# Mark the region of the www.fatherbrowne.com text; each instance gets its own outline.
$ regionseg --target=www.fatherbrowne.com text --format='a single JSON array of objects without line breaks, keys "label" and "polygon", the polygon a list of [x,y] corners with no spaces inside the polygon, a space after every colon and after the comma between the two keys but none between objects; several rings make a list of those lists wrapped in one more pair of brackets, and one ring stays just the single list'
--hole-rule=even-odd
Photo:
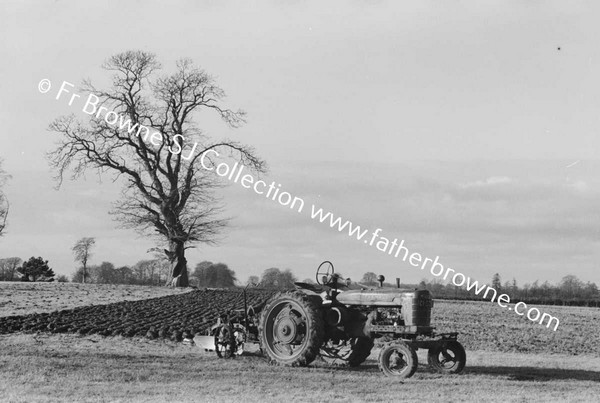
[{"label": "www.fatherbrowne.com text", "polygon": [[[492,302],[496,301],[499,306],[546,327],[556,331],[560,323],[559,319],[534,307],[528,308],[527,303],[521,302],[511,305],[508,294],[498,294],[497,290],[490,286],[473,280],[469,277],[449,267],[444,267],[437,256],[433,259],[424,256],[417,252],[410,252],[405,244],[405,240],[391,239],[381,235],[383,230],[379,228],[372,232],[360,226],[311,204],[310,218],[318,221],[349,236],[394,258],[400,258],[405,262],[423,271],[427,269],[434,276],[450,282],[459,287],[465,286],[467,290]],[[203,152],[199,159],[204,170],[214,171],[218,175],[236,183],[240,183],[242,187],[255,190],[254,192],[300,213],[304,212],[305,203],[302,198],[293,196],[288,192],[282,191],[281,185],[274,182],[268,184],[261,180],[257,180],[250,174],[242,174],[245,166],[235,163],[231,168],[225,161],[215,165],[210,157],[219,157],[219,153],[213,149]],[[147,127],[137,123],[133,125],[131,120],[99,104],[99,98],[93,94],[89,94],[81,111],[97,118],[103,117],[106,123],[127,131],[129,135],[140,136],[143,131],[143,141],[159,147],[164,139],[159,131],[152,131]],[[68,104],[70,107],[80,95],[70,92],[68,88],[74,88],[73,84],[63,81],[55,99],[59,100],[63,94],[71,94]],[[41,93],[47,93],[51,87],[50,79],[42,79],[37,86]],[[175,143],[179,149],[168,148],[171,153],[179,155],[184,149]],[[197,142],[187,156],[180,157],[189,161],[196,150]],[[181,137],[181,141],[185,140],[182,134],[175,134]],[[208,153],[214,154],[208,157]]]},{"label": "www.fatherbrowne.com text", "polygon": [[[559,319],[534,307],[529,308],[525,302],[518,302],[511,307],[509,294],[498,294],[496,289],[486,284],[482,284],[459,272],[449,267],[445,267],[440,263],[438,255],[433,259],[424,256],[417,252],[410,252],[406,245],[404,240],[390,239],[381,235],[383,230],[379,228],[370,233],[368,229],[364,229],[360,226],[324,210],[312,204],[309,217],[370,246],[375,246],[377,250],[394,258],[400,258],[412,266],[424,271],[427,269],[434,276],[450,282],[459,287],[465,286],[468,291],[473,291],[475,295],[488,299],[492,302],[496,301],[499,306],[514,312],[520,316],[524,316],[529,320],[543,325],[556,331],[560,323]],[[215,165],[207,164],[204,153],[201,157],[201,164],[204,169],[214,171],[218,175],[226,178],[235,183],[239,183],[247,189],[253,189],[256,193],[272,200],[299,213],[303,213],[305,205],[304,200],[280,189],[282,185],[272,182],[269,186],[263,180],[256,181],[254,177],[248,174],[242,175],[244,167],[235,163],[232,167],[224,162]],[[214,150],[208,150],[206,154],[211,153],[218,157],[218,152]]]}]

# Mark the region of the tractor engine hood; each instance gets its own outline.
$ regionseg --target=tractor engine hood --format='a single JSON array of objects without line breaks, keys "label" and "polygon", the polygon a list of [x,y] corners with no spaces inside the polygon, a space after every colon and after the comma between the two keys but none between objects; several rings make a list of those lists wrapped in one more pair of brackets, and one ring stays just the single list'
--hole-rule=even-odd
[{"label": "tractor engine hood", "polygon": [[405,305],[409,301],[421,300],[424,302],[416,304],[422,306],[428,306],[431,302],[431,293],[427,290],[393,289],[373,289],[371,290],[350,290],[339,293],[336,298],[339,303],[346,305],[352,305],[398,307]]}]

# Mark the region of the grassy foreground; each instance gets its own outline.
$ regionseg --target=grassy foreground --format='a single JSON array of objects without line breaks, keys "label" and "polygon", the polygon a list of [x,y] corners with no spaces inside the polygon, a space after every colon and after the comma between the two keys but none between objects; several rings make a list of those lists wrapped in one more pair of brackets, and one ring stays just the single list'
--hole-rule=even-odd
[{"label": "grassy foreground", "polygon": [[[469,351],[467,366],[463,375],[444,376],[433,373],[422,363],[414,377],[403,382],[379,374],[375,359],[378,351],[373,353],[365,365],[358,369],[331,368],[320,362],[308,368],[282,368],[268,365],[264,359],[252,354],[230,360],[220,360],[212,353],[206,353],[197,347],[166,341],[153,341],[142,338],[103,337],[96,335],[82,336],[71,334],[24,334],[0,335],[0,399],[4,402],[153,402],[272,401],[431,401],[448,402],[469,401],[514,402],[595,401],[600,394],[600,359],[592,356],[532,355],[478,351]],[[419,351],[420,363],[426,362],[426,357]]]}]

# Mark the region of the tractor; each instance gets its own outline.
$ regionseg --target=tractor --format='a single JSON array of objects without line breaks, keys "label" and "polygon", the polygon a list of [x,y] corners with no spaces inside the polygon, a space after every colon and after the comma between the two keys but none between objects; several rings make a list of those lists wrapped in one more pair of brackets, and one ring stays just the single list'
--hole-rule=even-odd
[{"label": "tractor", "polygon": [[428,363],[436,371],[447,374],[460,373],[466,364],[466,351],[457,339],[457,333],[436,333],[430,322],[433,300],[428,290],[400,289],[399,279],[396,287],[383,288],[384,276],[378,276],[379,288],[374,288],[344,280],[335,271],[332,263],[326,260],[318,268],[316,274],[316,284],[297,282],[295,291],[278,294],[269,300],[261,311],[258,326],[258,337],[262,351],[272,363],[288,366],[307,366],[319,355],[327,360],[341,362],[352,367],[358,366],[366,360],[370,354],[376,339],[382,340],[382,346],[378,358],[378,367],[385,375],[406,378],[411,377],[417,369],[418,361],[416,352],[419,348],[428,350]]}]

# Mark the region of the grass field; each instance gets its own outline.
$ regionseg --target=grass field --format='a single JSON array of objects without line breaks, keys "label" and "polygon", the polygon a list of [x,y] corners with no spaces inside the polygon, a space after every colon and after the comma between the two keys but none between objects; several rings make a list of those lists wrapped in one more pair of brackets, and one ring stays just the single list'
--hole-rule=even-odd
[{"label": "grass field", "polygon": [[[516,402],[593,402],[600,396],[600,359],[597,340],[599,309],[544,307],[555,311],[565,323],[560,334],[510,316],[492,304],[438,302],[434,308],[434,322],[445,330],[459,330],[467,348],[467,367],[461,375],[444,376],[431,372],[426,365],[426,351],[419,351],[419,368],[415,376],[403,382],[380,375],[376,362],[377,351],[358,369],[335,368],[318,361],[307,368],[281,368],[270,365],[260,356],[253,354],[229,360],[219,360],[214,353],[207,353],[197,347],[162,339],[150,340],[140,337],[105,337],[95,334],[16,333],[0,335],[0,401],[16,402],[115,401],[257,401],[400,401],[411,402],[421,400],[445,402],[469,401]],[[0,284],[0,302],[12,301],[11,310],[21,307],[28,313],[89,304],[116,302],[124,298],[139,299],[185,291],[161,288],[65,285],[40,285],[42,293],[15,282],[13,286]],[[5,303],[0,309],[0,316],[8,316]],[[580,335],[563,341],[565,335]]]},{"label": "grass field", "polygon": [[244,356],[229,360],[219,360],[216,355],[203,352],[199,348],[178,343],[133,338],[44,334],[36,335],[0,335],[2,347],[0,354],[0,394],[4,402],[59,402],[72,401],[109,402],[224,401],[397,401],[412,402],[421,400],[445,402],[473,401],[508,402],[594,402],[600,394],[600,359],[554,355],[529,356],[520,354],[469,351],[468,365],[462,375],[442,376],[431,372],[422,364],[415,376],[404,382],[382,376],[376,367],[376,350],[360,369],[331,368],[319,362],[308,368],[282,368],[269,365],[259,356]]},{"label": "grass field", "polygon": [[600,358],[600,308],[579,307],[531,305],[560,319],[560,325],[556,331],[528,320],[523,316],[518,316],[513,312],[500,308],[497,304],[486,301],[436,301],[432,313],[432,322],[441,331],[460,331],[460,340],[470,349],[509,352],[521,352],[535,354],[554,353],[576,355],[589,355]]}]

